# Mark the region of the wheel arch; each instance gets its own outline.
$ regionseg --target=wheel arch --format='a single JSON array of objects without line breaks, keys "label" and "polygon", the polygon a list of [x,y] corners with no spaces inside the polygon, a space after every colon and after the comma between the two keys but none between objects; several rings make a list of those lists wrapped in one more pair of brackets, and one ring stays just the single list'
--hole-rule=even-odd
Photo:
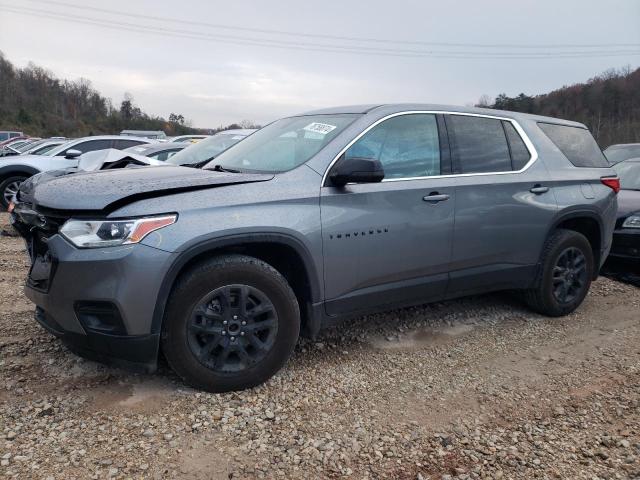
[{"label": "wheel arch", "polygon": [[180,275],[198,262],[213,256],[235,253],[239,253],[258,258],[268,263],[285,277],[293,289],[299,304],[301,315],[301,327],[305,334],[314,336],[320,328],[321,318],[317,313],[319,309],[313,306],[320,302],[322,292],[317,270],[311,254],[304,244],[293,236],[281,233],[247,233],[200,241],[179,253],[169,268],[162,282],[157,298],[152,320],[151,332],[156,333],[160,331],[165,315],[168,299]]},{"label": "wheel arch", "polygon": [[[0,168],[0,186],[7,180],[14,176],[18,176],[28,178],[40,172],[33,167],[25,165],[8,165]],[[2,202],[0,206],[4,210],[8,206],[5,202],[4,195],[5,191],[4,190],[5,186],[4,185],[2,191],[0,191],[1,201]]]},{"label": "wheel arch", "polygon": [[560,215],[555,221],[550,229],[549,234],[556,230],[561,229],[573,230],[585,236],[591,245],[594,259],[594,271],[593,280],[597,278],[601,264],[603,247],[604,227],[600,216],[597,211],[589,210],[574,210]]},{"label": "wheel arch", "polygon": [[26,165],[7,165],[9,166],[0,167],[0,182],[12,175],[23,175],[29,177],[34,175],[40,173],[40,171],[33,167]]}]

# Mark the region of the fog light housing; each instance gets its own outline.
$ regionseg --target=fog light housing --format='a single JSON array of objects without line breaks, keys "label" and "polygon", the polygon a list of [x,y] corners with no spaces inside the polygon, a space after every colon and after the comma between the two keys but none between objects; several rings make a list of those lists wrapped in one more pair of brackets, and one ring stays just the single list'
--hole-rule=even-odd
[{"label": "fog light housing", "polygon": [[98,333],[114,335],[126,335],[127,333],[120,313],[116,305],[107,301],[83,301],[75,303],[75,308],[76,315],[85,330]]}]

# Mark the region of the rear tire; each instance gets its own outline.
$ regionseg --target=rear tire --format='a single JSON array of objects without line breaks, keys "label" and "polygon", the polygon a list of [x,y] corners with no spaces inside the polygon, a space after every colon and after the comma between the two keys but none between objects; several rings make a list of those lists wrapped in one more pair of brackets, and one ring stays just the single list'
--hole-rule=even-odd
[{"label": "rear tire", "polygon": [[20,175],[13,175],[0,182],[0,203],[5,210],[7,209],[11,200],[13,196],[18,190],[22,182],[24,182],[28,177]]},{"label": "rear tire", "polygon": [[284,366],[294,349],[300,330],[300,315],[297,300],[285,278],[271,266],[256,258],[239,255],[230,255],[211,259],[196,265],[181,276],[169,299],[167,311],[162,330],[161,341],[163,352],[170,366],[184,381],[196,388],[212,392],[223,392],[246,389],[263,383]]},{"label": "rear tire", "polygon": [[540,266],[534,288],[525,291],[524,298],[529,307],[535,311],[544,315],[555,317],[566,315],[572,312],[582,303],[588,292],[593,277],[594,261],[592,248],[586,237],[580,233],[570,230],[559,229],[551,234],[544,246]]}]

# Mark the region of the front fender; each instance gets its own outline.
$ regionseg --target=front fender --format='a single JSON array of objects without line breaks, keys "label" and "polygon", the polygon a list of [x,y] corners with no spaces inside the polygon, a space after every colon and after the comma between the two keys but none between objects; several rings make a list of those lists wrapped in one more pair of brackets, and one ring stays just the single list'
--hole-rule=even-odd
[{"label": "front fender", "polygon": [[193,240],[184,246],[176,255],[162,282],[153,315],[151,333],[160,333],[161,326],[169,296],[178,276],[189,262],[203,253],[233,246],[239,246],[264,243],[275,243],[284,245],[293,249],[302,260],[311,291],[312,305],[320,302],[322,298],[322,280],[311,253],[304,243],[293,235],[279,231],[243,231],[245,232],[217,237],[213,234]]}]

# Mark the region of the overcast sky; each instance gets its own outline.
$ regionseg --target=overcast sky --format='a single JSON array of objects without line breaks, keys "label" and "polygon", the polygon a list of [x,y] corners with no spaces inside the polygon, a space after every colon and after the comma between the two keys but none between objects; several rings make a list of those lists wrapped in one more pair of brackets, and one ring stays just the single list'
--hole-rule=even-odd
[{"label": "overcast sky", "polygon": [[[447,2],[419,0],[319,0],[237,1],[190,0],[176,3],[159,0],[65,0],[55,1],[29,0],[0,0],[0,49],[8,59],[21,67],[32,61],[67,79],[88,78],[99,91],[118,104],[126,91],[145,112],[166,117],[172,112],[181,113],[199,127],[213,127],[245,119],[261,123],[313,108],[357,103],[417,102],[471,104],[484,94],[536,94],[585,80],[611,67],[640,66],[640,0],[451,0]],[[524,55],[553,53],[555,58],[487,58],[487,56]],[[480,58],[433,58],[457,52],[457,56],[484,55]],[[263,31],[297,33],[305,35],[276,34]],[[464,44],[458,47],[433,43]],[[327,37],[350,37],[341,40]]]}]

